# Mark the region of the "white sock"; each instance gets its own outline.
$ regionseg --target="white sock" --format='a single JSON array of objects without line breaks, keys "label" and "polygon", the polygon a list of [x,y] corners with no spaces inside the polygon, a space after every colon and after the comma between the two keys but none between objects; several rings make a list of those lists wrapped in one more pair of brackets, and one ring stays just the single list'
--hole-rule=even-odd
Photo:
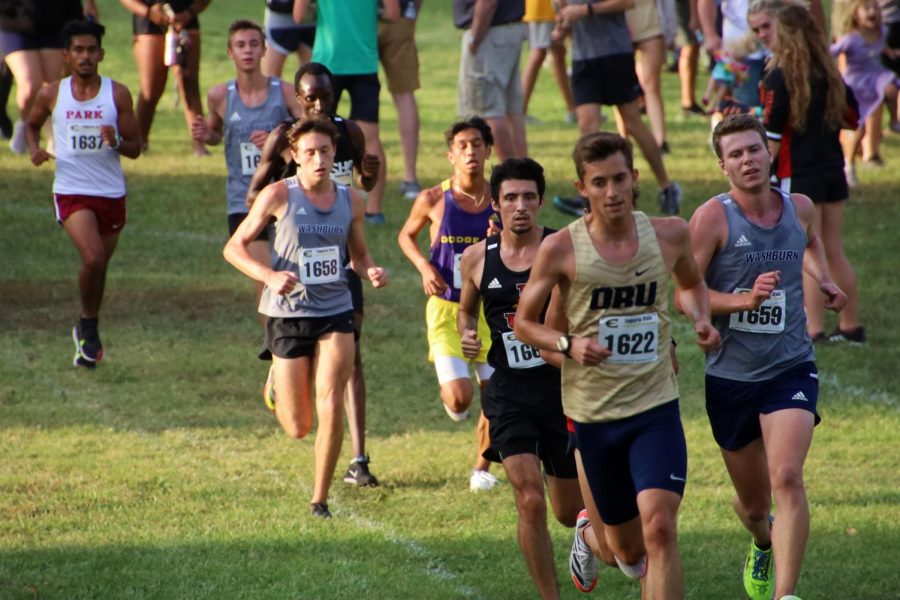
[{"label": "white sock", "polygon": [[632,579],[640,579],[646,574],[647,564],[647,558],[645,554],[638,563],[634,565],[628,565],[617,556],[614,557],[621,571],[628,577]]},{"label": "white sock", "polygon": [[457,422],[461,422],[469,418],[469,413],[468,409],[458,413],[454,412],[445,404],[444,407],[446,412],[451,419]]}]

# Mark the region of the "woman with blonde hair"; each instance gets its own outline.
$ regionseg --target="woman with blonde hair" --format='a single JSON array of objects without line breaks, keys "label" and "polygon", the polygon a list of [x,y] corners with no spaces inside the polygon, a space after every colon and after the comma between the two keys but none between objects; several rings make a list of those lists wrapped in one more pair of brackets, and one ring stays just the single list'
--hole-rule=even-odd
[{"label": "woman with blonde hair", "polygon": [[849,341],[863,344],[866,330],[858,324],[857,285],[854,269],[844,253],[841,235],[844,206],[850,193],[844,175],[844,161],[839,136],[840,128],[855,129],[858,119],[855,99],[844,83],[830,54],[824,32],[803,6],[792,3],[764,0],[751,3],[748,21],[759,39],[773,54],[761,87],[764,119],[771,153],[776,160],[776,174],[784,191],[806,194],[813,200],[816,210],[816,228],[821,237],[835,282],[848,294],[848,304],[840,314],[838,328],[830,335],[825,334],[823,299],[811,278],[804,276],[804,293],[809,335],[815,341]]}]

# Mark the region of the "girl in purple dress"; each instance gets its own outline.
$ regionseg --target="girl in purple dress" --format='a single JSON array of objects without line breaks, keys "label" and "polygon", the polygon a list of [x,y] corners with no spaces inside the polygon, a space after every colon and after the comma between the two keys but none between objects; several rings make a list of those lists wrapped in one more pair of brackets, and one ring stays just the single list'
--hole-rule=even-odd
[{"label": "girl in purple dress", "polygon": [[[890,116],[890,130],[900,134],[900,123],[898,119],[898,89],[900,81],[894,73],[883,66],[879,58],[884,53],[891,57],[897,54],[897,49],[885,49],[886,32],[877,0],[856,0],[847,7],[842,36],[829,48],[833,57],[845,56],[846,66],[843,76],[846,83],[852,90],[858,102],[861,126],[842,141],[848,186],[853,187],[857,183],[854,165],[856,149],[865,132],[867,126],[877,126],[882,104],[886,102]],[[873,162],[879,162],[876,146],[871,157],[864,157]]]}]

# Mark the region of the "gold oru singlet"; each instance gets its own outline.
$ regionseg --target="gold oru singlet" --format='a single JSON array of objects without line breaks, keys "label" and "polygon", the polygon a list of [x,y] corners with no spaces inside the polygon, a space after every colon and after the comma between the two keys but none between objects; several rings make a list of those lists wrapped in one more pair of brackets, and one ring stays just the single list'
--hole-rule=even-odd
[{"label": "gold oru singlet", "polygon": [[574,336],[592,337],[611,350],[613,354],[597,366],[585,367],[571,359],[565,359],[562,370],[562,401],[565,414],[577,422],[587,423],[617,420],[641,413],[678,397],[678,386],[670,358],[671,324],[668,312],[668,276],[653,226],[645,213],[633,212],[638,237],[638,251],[632,259],[621,265],[612,265],[599,255],[590,237],[584,218],[578,219],[568,226],[575,252],[575,279],[565,297],[565,308],[569,323],[569,333]]}]

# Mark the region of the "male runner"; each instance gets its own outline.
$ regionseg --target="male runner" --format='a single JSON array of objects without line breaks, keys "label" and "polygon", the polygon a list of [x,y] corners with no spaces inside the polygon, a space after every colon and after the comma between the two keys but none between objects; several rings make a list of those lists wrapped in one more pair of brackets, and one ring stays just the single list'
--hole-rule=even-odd
[{"label": "male runner", "polygon": [[[675,599],[684,597],[683,573],[677,545],[677,515],[687,476],[686,445],[678,407],[678,387],[670,356],[671,333],[667,288],[669,273],[683,290],[682,305],[693,322],[700,347],[706,351],[716,348],[720,336],[710,324],[706,286],[694,262],[687,224],[679,218],[652,218],[632,209],[637,180],[630,143],[616,134],[596,133],[583,136],[572,153],[578,175],[577,189],[589,202],[591,211],[542,243],[517,311],[514,332],[521,341],[544,350],[559,350],[566,355],[562,368],[562,400],[565,414],[573,420],[577,445],[596,507],[589,506],[591,522],[604,524],[605,535],[622,571],[632,577],[643,577],[643,591],[647,598]],[[565,332],[539,322],[539,315],[555,286],[559,287],[569,330]],[[582,588],[592,587],[593,581],[576,582]]]},{"label": "male runner", "polygon": [[536,216],[544,200],[545,181],[542,167],[531,158],[508,159],[493,168],[490,181],[493,207],[503,224],[501,232],[465,249],[461,264],[463,282],[457,322],[463,353],[470,360],[477,358],[483,344],[477,332],[481,300],[491,337],[488,361],[494,370],[483,395],[482,406],[489,423],[491,445],[486,457],[502,464],[514,489],[518,518],[518,542],[542,599],[559,598],[559,593],[551,542],[546,520],[545,479],[556,519],[568,528],[574,526],[578,512],[583,507],[573,454],[567,452],[568,435],[560,398],[559,353],[541,351],[516,339],[512,327],[520,293],[525,286],[537,250],[542,240],[555,231],[536,224]]},{"label": "male runner", "polygon": [[[120,154],[134,159],[140,155],[141,144],[130,92],[124,85],[98,74],[98,65],[103,59],[102,37],[106,29],[94,21],[72,21],[63,28],[65,47],[62,55],[72,75],[41,88],[30,113],[25,136],[32,162],[36,167],[55,157],[56,164],[53,189],[57,220],[64,228],[81,256],[79,282],[81,317],[72,334],[76,347],[73,365],[94,368],[104,355],[98,328],[98,317],[105,285],[107,267],[126,221],[126,186],[120,163]],[[40,130],[48,117],[52,117],[55,156],[40,147]]]},{"label": "male runner", "polygon": [[[209,145],[217,145],[224,140],[227,175],[226,192],[229,236],[233,235],[239,224],[246,217],[248,210],[245,200],[250,182],[260,160],[260,151],[270,131],[291,114],[299,117],[300,109],[289,84],[276,77],[266,77],[261,70],[261,62],[266,50],[264,34],[260,26],[249,20],[239,20],[232,23],[228,30],[227,54],[234,64],[236,71],[236,79],[212,87],[208,93],[208,115],[206,119],[198,115],[191,127],[192,136],[195,141]],[[250,253],[261,263],[269,258],[268,232],[264,229],[250,245]],[[263,288],[262,282],[257,282],[257,305]]]},{"label": "male runner", "polygon": [[[270,184],[259,195],[249,213],[225,247],[225,258],[249,277],[266,283],[259,310],[267,316],[267,345],[273,356],[273,390],[276,415],[287,435],[301,439],[311,430],[315,405],[318,423],[315,445],[315,478],[310,508],[313,516],[331,517],[326,500],[343,439],[343,395],[353,367],[353,320],[351,296],[344,267],[349,257],[377,288],[387,284],[387,273],[369,257],[363,231],[364,204],[356,191],[333,182],[330,177],[338,131],[328,120],[311,118],[292,128],[289,134],[294,160],[298,163],[298,176]],[[249,252],[249,245],[268,224],[275,217],[272,263],[257,261]],[[316,396],[311,398],[314,380]]]},{"label": "male runner", "polygon": [[[440,397],[449,416],[456,421],[465,420],[474,397],[474,388],[470,378],[466,359],[461,351],[460,338],[456,326],[462,280],[460,265],[463,251],[469,246],[484,239],[494,212],[490,200],[490,187],[484,176],[484,164],[490,155],[494,140],[489,125],[478,116],[452,124],[444,134],[448,147],[447,158],[453,166],[453,177],[419,194],[398,237],[400,248],[421,274],[424,292],[427,296],[426,319],[430,361],[434,363],[440,388]],[[470,490],[484,490],[492,488],[498,481],[489,472],[490,462],[481,455],[489,446],[487,421],[481,412],[477,428],[478,452],[470,481]],[[476,374],[483,389],[493,370],[486,362],[489,344],[485,343],[475,360]],[[428,224],[431,246],[430,258],[426,258],[419,249],[417,237]],[[482,318],[479,337],[483,340],[489,340],[489,331]]]},{"label": "male runner", "polygon": [[[807,195],[786,193],[769,186],[770,159],[764,126],[751,114],[726,117],[713,131],[713,143],[722,171],[729,178],[730,190],[707,201],[694,214],[690,222],[696,261],[709,287],[714,324],[722,336],[722,347],[706,357],[706,405],[713,432],[736,491],[732,507],[753,538],[744,569],[744,590],[755,599],[793,598],[809,533],[809,511],[803,479],[803,466],[819,416],[817,412],[818,378],[803,308],[802,271],[814,279],[826,298],[825,306],[838,312],[847,302],[846,294],[831,280],[824,251],[814,226],[814,207]],[[779,512],[776,522],[770,523],[773,494]],[[771,573],[774,553],[775,579]]]},{"label": "male runner", "polygon": [[[354,121],[344,119],[334,114],[335,106],[334,85],[330,71],[322,64],[313,62],[302,66],[295,74],[295,94],[301,108],[301,118],[327,118],[337,129],[339,134],[331,176],[334,183],[370,190],[375,186],[380,166],[379,157],[365,152],[365,138],[362,130]],[[365,449],[365,430],[366,388],[360,349],[360,338],[363,319],[363,292],[361,279],[349,265],[345,265],[353,303],[356,351],[353,370],[345,404],[354,456],[343,478],[345,482],[362,486],[378,486],[378,480],[369,470],[369,459]],[[296,165],[291,158],[289,145],[285,133],[294,124],[292,120],[279,124],[269,135],[263,147],[261,160],[249,187],[247,201],[250,206],[259,191],[272,181],[296,174]]]}]

